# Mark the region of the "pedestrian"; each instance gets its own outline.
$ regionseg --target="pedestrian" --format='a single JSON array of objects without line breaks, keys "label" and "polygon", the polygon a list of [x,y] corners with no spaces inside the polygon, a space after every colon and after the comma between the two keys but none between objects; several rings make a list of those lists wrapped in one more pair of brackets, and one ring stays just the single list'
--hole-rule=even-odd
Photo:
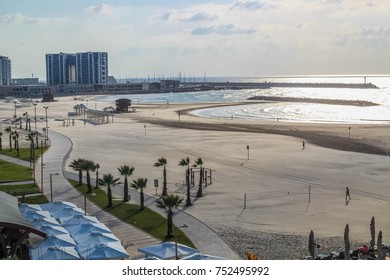
[{"label": "pedestrian", "polygon": [[305,142],[304,140],[302,146],[303,144],[302,149],[302,150],[305,149]]},{"label": "pedestrian", "polygon": [[346,195],[345,199],[347,200],[347,196],[350,200],[351,199],[350,192],[349,193],[349,189],[350,188],[346,187]]}]

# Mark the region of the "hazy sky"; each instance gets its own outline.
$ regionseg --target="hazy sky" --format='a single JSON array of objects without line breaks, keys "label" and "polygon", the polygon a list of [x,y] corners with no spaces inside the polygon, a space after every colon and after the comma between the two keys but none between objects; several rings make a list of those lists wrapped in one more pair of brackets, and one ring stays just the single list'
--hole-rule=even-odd
[{"label": "hazy sky", "polygon": [[232,76],[296,75],[309,74],[388,74],[390,70],[390,0],[239,0],[235,1],[147,0],[88,1],[80,0],[54,1],[40,0],[18,1],[0,0],[0,55],[8,56],[12,61],[13,77],[38,77],[45,81],[45,54],[62,52],[107,51],[109,55],[109,74],[118,77],[176,76],[180,71],[182,75],[200,76]]}]

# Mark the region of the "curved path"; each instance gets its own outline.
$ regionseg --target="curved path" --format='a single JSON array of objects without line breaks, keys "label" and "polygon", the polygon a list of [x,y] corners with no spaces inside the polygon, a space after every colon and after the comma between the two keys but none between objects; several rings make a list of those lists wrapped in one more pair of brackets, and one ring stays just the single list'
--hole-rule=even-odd
[{"label": "curved path", "polygon": [[[52,144],[50,148],[44,155],[44,167],[43,186],[43,190],[46,196],[50,199],[50,174],[58,173],[59,175],[52,175],[53,188],[52,192],[53,196],[53,201],[58,200],[68,201],[73,203],[79,207],[84,209],[84,199],[82,195],[70,185],[65,177],[77,179],[77,174],[65,171],[66,161],[72,149],[72,143],[70,139],[63,135],[49,130],[49,137]],[[184,211],[179,211],[175,216],[175,224],[179,226],[187,223],[189,227],[181,229],[192,241],[201,253],[216,255],[230,259],[239,259],[238,255],[210,228],[199,220],[190,215]],[[130,259],[136,259],[142,256],[137,250],[137,248],[159,243],[161,242],[148,234],[131,225],[124,223],[98,207],[94,204],[88,201],[87,204],[87,211],[90,215],[95,216],[102,222],[111,229],[114,234],[127,246],[127,251],[130,255]],[[145,194],[145,205],[155,211],[160,213],[165,216],[161,209],[157,208],[155,203],[156,197]],[[41,185],[41,175],[40,164],[37,164],[37,168],[35,171],[37,183]],[[130,190],[131,198],[136,200],[140,195],[134,190]]]}]

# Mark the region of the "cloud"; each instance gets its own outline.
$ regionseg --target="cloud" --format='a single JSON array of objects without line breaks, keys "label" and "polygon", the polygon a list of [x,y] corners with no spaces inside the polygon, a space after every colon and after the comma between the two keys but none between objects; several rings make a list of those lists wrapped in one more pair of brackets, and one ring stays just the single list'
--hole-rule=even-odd
[{"label": "cloud", "polygon": [[7,15],[9,14],[0,16],[0,22],[10,24],[43,24],[51,22],[58,22],[62,21],[62,19],[56,18],[34,17],[28,17],[24,15],[19,13],[14,13],[16,14]]},{"label": "cloud", "polygon": [[102,15],[107,16],[112,18],[116,18],[118,15],[116,11],[115,12],[115,7],[111,5],[103,3],[104,4],[102,4],[95,6],[90,6],[84,9],[84,11],[86,14],[95,15]]},{"label": "cloud", "polygon": [[264,9],[272,7],[271,5],[266,2],[256,1],[250,1],[242,0],[238,0],[237,2],[236,0],[230,8],[230,10],[237,9],[256,10]]},{"label": "cloud", "polygon": [[219,18],[215,15],[211,15],[205,12],[199,12],[195,14],[188,17],[184,17],[178,20],[185,22],[189,22],[204,21],[212,21],[217,19]]},{"label": "cloud", "polygon": [[191,31],[191,35],[208,35],[213,34],[229,36],[229,35],[233,35],[237,34],[242,35],[247,35],[256,32],[256,30],[252,29],[241,29],[237,28],[232,24],[226,24],[224,25],[213,26],[203,27],[198,27],[194,29]]},{"label": "cloud", "polygon": [[340,46],[357,46],[361,45],[361,46],[378,48],[385,47],[387,48],[390,47],[390,27],[376,27],[374,28],[364,28],[358,31],[351,32],[342,34],[338,34],[335,36],[336,44]]}]

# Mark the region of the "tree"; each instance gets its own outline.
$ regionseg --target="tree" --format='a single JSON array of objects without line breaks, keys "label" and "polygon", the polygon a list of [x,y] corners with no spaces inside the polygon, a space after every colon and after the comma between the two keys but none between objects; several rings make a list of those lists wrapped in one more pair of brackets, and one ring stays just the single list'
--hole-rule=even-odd
[{"label": "tree", "polygon": [[82,180],[83,174],[82,176],[83,168],[82,170],[81,165],[84,160],[79,158],[80,159],[77,159],[73,160],[69,166],[70,167],[75,171],[79,172],[78,173],[78,186],[81,186],[82,184]]},{"label": "tree", "polygon": [[146,188],[147,184],[147,178],[138,178],[137,180],[133,180],[132,184],[131,185],[132,188],[136,188],[135,189],[140,191],[140,210],[144,210],[144,194],[143,190]]},{"label": "tree", "polygon": [[107,207],[112,207],[112,195],[111,186],[113,187],[118,184],[120,184],[119,180],[121,179],[117,178],[114,178],[112,174],[108,173],[109,174],[103,174],[102,178],[100,179],[99,180],[99,185],[107,187],[107,192],[108,202]]},{"label": "tree", "polygon": [[99,170],[100,166],[97,162],[94,166],[93,172],[94,171],[95,171],[96,177],[96,184],[95,188],[98,188],[99,182],[98,183],[99,177]]},{"label": "tree", "polygon": [[124,176],[124,195],[123,202],[128,202],[129,200],[128,177],[132,175],[135,169],[134,167],[131,167],[127,165],[123,165],[118,168],[120,175]]},{"label": "tree", "polygon": [[170,238],[173,237],[173,214],[174,216],[173,210],[177,208],[182,203],[183,199],[176,195],[170,195],[160,197],[160,199],[156,201],[158,207],[164,210],[167,214],[167,233],[166,238]]},{"label": "tree", "polygon": [[191,206],[192,204],[190,194],[190,161],[189,157],[180,160],[178,165],[183,166],[187,166],[186,175],[186,181],[187,191],[186,206]]},{"label": "tree", "polygon": [[166,170],[167,160],[163,157],[161,158],[160,158],[154,163],[154,167],[159,167],[163,166],[163,185],[162,196],[166,196],[168,194],[167,191],[167,177]]},{"label": "tree", "polygon": [[31,166],[31,161],[34,165],[35,155],[34,142],[35,132],[29,132],[29,134],[27,136],[26,141],[27,139],[30,143],[30,168]]},{"label": "tree", "polygon": [[0,133],[0,151],[2,151],[2,137],[3,133],[1,131]]},{"label": "tree", "polygon": [[13,131],[12,134],[12,138],[14,141],[14,146],[17,152],[17,156],[18,158],[20,154],[19,153],[19,133],[17,131]]},{"label": "tree", "polygon": [[9,133],[9,150],[12,151],[12,130],[10,125],[9,127],[5,128],[5,132]]},{"label": "tree", "polygon": [[195,162],[194,167],[198,167],[199,165],[199,185],[196,197],[202,197],[203,195],[202,190],[203,174],[204,174],[203,167],[202,168],[203,164],[202,158],[199,157]]},{"label": "tree", "polygon": [[92,193],[92,188],[90,176],[90,170],[91,172],[94,168],[94,164],[95,165],[94,161],[88,160],[83,160],[81,164],[81,169],[84,171],[86,171],[87,191],[87,193]]}]

